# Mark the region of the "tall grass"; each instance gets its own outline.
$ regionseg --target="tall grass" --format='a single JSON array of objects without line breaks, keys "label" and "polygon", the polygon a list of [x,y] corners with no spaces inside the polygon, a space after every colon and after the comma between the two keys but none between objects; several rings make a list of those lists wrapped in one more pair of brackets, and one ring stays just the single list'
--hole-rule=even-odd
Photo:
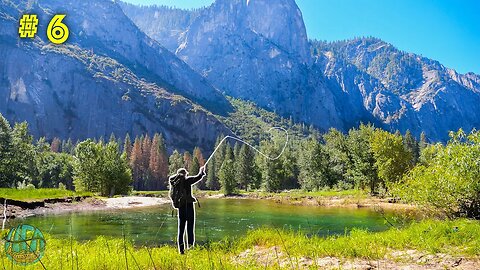
[{"label": "tall grass", "polygon": [[[59,239],[47,236],[47,247],[45,255],[42,261],[47,269],[120,269],[142,269],[265,269],[264,263],[251,257],[241,263],[236,260],[239,254],[256,246],[268,248],[273,247],[288,255],[287,262],[283,267],[288,268],[297,267],[298,259],[302,257],[315,258],[327,256],[333,256],[341,258],[354,258],[377,259],[382,258],[393,250],[413,249],[425,252],[435,253],[439,252],[470,257],[480,256],[480,222],[468,220],[444,221],[428,220],[417,223],[413,223],[405,228],[400,230],[393,228],[385,232],[373,233],[362,230],[354,230],[349,234],[324,238],[318,237],[307,237],[305,234],[266,228],[252,231],[242,238],[227,238],[221,241],[205,244],[187,252],[184,256],[179,255],[176,246],[170,245],[151,248],[143,247],[134,247],[132,243],[121,238],[115,239],[100,237],[94,240],[85,242],[70,241],[69,239]],[[0,269],[40,269],[41,265],[27,266],[12,266],[9,260],[5,258],[5,253],[0,253]],[[270,265],[266,268],[277,268],[279,265]],[[73,252],[64,252],[69,249]]]},{"label": "tall grass", "polygon": [[250,232],[240,243],[243,248],[257,245],[268,247],[284,243],[289,252],[297,256],[334,256],[338,257],[376,259],[383,258],[389,250],[396,250],[413,249],[433,253],[439,252],[453,255],[480,256],[480,222],[471,220],[442,221],[428,220],[412,224],[403,229],[392,228],[384,232],[372,233],[364,230],[354,229],[348,235],[338,236],[332,236],[325,238],[318,237],[308,238],[303,233],[283,232],[279,234],[276,230],[266,229]]}]

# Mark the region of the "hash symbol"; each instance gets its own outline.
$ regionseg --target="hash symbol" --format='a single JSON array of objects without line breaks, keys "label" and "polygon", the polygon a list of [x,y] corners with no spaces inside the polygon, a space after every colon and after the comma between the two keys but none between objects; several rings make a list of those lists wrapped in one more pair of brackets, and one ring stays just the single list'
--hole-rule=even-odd
[{"label": "hash symbol", "polygon": [[37,27],[38,23],[37,15],[32,15],[27,14],[23,15],[20,21],[19,33],[21,38],[33,38],[35,35],[37,31]]}]

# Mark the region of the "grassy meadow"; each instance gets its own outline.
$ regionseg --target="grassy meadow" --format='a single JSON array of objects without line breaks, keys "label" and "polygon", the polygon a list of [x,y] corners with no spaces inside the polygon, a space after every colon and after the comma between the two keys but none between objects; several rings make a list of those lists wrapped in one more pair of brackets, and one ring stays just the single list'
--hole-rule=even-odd
[{"label": "grassy meadow", "polygon": [[30,189],[0,188],[0,197],[8,200],[29,201],[34,201],[48,199],[54,199],[70,197],[83,196],[93,196],[93,193],[89,192],[77,192],[69,190],[63,189],[52,188]]}]

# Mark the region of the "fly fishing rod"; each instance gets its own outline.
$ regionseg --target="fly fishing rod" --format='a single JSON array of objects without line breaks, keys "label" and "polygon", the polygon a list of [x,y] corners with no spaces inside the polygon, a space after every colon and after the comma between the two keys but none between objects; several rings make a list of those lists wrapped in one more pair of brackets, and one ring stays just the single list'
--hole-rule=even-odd
[{"label": "fly fishing rod", "polygon": [[245,144],[267,159],[272,161],[276,160],[280,158],[284,152],[287,146],[289,139],[289,135],[287,130],[281,127],[272,127],[267,131],[270,132],[273,130],[278,130],[283,131],[286,135],[286,140],[284,145],[280,154],[274,157],[270,157],[270,156],[262,152],[254,146],[242,139],[237,137],[231,136],[230,135],[223,138],[214,150],[205,163],[204,166],[206,166],[223,143],[228,139],[236,140],[237,141]]}]

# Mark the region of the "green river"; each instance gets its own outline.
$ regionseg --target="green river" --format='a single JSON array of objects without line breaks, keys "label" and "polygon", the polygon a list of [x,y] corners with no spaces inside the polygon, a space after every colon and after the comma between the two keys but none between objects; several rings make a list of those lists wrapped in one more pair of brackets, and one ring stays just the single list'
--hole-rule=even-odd
[{"label": "green river", "polygon": [[[298,206],[276,203],[271,200],[239,199],[202,199],[200,208],[196,208],[197,217],[196,222],[196,238],[199,243],[211,240],[219,240],[225,237],[236,237],[244,235],[249,230],[266,226],[282,229],[300,230],[310,235],[314,234],[322,236],[337,234],[344,234],[353,228],[362,228],[371,231],[380,231],[388,229],[389,225],[387,225],[383,216],[371,209],[328,208],[309,206]],[[123,233],[137,245],[155,245],[174,242],[177,226],[177,218],[171,216],[171,208],[170,204],[156,207],[121,210],[85,212],[30,217],[23,220],[15,221],[35,226],[45,233],[61,238],[73,236],[76,240],[89,240],[101,235],[112,237],[122,237]],[[392,213],[386,215],[391,217]]]}]

